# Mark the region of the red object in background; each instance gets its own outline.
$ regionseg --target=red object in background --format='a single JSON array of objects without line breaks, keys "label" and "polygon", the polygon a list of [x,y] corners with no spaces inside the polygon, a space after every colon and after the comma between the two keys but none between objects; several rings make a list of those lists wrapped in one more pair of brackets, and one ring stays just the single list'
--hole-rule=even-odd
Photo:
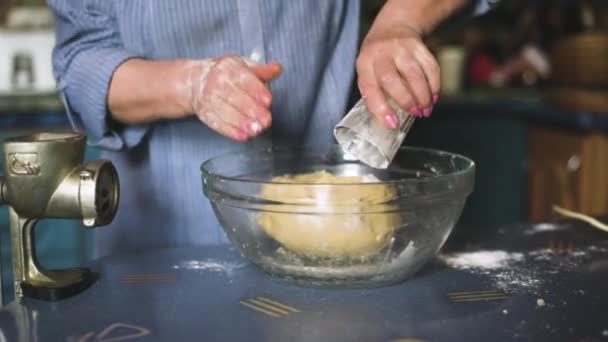
[{"label": "red object in background", "polygon": [[497,67],[496,63],[487,55],[483,54],[476,54],[471,57],[469,61],[468,74],[468,79],[473,83],[479,84],[480,83],[484,84],[488,84],[490,80],[491,75],[496,71]]}]

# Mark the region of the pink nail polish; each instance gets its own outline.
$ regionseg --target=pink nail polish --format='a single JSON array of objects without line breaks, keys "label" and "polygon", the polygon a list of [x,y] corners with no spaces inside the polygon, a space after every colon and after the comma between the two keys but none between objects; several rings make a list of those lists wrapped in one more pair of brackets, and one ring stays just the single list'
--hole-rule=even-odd
[{"label": "pink nail polish", "polygon": [[259,123],[264,124],[267,119],[268,114],[267,113],[265,110],[259,110],[259,111],[252,113],[255,117],[255,118]]},{"label": "pink nail polish", "polygon": [[394,129],[398,128],[399,123],[395,115],[391,114],[389,114],[385,116],[385,120],[389,127],[393,128]]},{"label": "pink nail polish", "polygon": [[256,117],[257,117],[257,122],[261,124],[264,127],[268,127],[271,121],[271,116],[270,116],[266,113],[258,113]]},{"label": "pink nail polish", "polygon": [[422,115],[422,114],[421,110],[417,107],[412,107],[410,110],[410,114],[416,117],[418,117]]},{"label": "pink nail polish", "polygon": [[248,124],[248,129],[251,133],[255,135],[259,134],[262,130],[262,125],[256,121],[255,121]]},{"label": "pink nail polish", "polygon": [[263,93],[262,92],[259,96],[259,99],[267,106],[271,104],[271,98],[267,95]]},{"label": "pink nail polish", "polygon": [[428,107],[423,110],[423,113],[424,117],[430,117],[430,116],[432,112],[432,107]]},{"label": "pink nail polish", "polygon": [[439,95],[433,95],[433,103],[437,103],[439,100]]},{"label": "pink nail polish", "polygon": [[235,133],[235,137],[237,141],[243,142],[247,140],[248,139],[248,135],[246,133],[239,130],[239,131]]}]

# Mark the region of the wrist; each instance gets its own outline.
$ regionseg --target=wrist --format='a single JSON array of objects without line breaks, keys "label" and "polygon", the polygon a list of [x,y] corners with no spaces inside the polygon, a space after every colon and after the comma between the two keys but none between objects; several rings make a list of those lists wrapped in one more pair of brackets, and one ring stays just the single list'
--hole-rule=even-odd
[{"label": "wrist", "polygon": [[194,97],[193,91],[194,81],[196,83],[195,76],[200,68],[200,63],[194,60],[184,59],[179,59],[171,62],[170,70],[167,81],[168,86],[167,101],[170,105],[172,109],[168,114],[171,116],[185,116],[194,113],[193,97]]},{"label": "wrist", "polygon": [[471,0],[445,0],[423,1],[399,0],[387,0],[379,14],[376,22],[382,22],[390,27],[396,25],[402,26],[406,25],[421,36],[429,35],[435,29],[438,24],[459,9],[465,6]]},{"label": "wrist", "polygon": [[379,13],[375,23],[379,26],[390,28],[391,27],[397,27],[406,28],[415,32],[421,36],[427,34],[430,30],[426,22],[429,20],[425,13],[426,6],[422,5],[418,5],[422,2],[414,2],[407,0],[387,0],[381,11]]},{"label": "wrist", "polygon": [[192,114],[190,99],[192,93],[187,84],[190,76],[188,71],[192,69],[189,65],[189,61],[181,60],[172,60],[156,61],[140,59],[131,59],[120,66],[113,75],[108,96],[108,106],[114,120],[127,124],[137,124],[161,120],[180,118]]}]

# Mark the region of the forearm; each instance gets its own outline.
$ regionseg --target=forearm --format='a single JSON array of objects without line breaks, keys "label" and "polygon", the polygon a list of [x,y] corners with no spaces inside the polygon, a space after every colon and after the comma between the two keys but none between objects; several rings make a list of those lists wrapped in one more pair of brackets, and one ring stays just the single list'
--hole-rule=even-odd
[{"label": "forearm", "polygon": [[388,0],[382,8],[375,21],[374,26],[385,26],[389,27],[400,22],[409,26],[421,34],[427,34],[431,32],[444,20],[465,6],[469,4],[471,0]]},{"label": "forearm", "polygon": [[188,80],[186,60],[160,61],[152,61],[140,59],[131,59],[122,64],[115,72],[111,81],[108,96],[108,105],[112,118],[119,122],[127,124],[139,124],[158,120],[183,117],[188,114],[187,99],[184,99],[186,89],[180,89],[180,85],[185,84]]}]

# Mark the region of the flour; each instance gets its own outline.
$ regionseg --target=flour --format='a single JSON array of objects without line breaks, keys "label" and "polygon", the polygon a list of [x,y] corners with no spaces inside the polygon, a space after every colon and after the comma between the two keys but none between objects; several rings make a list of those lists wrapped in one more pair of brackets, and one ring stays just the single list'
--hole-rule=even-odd
[{"label": "flour", "polygon": [[465,253],[453,255],[441,256],[439,257],[450,266],[461,269],[477,269],[488,270],[502,268],[506,267],[516,261],[521,261],[524,256],[522,253],[508,253],[504,251],[479,251],[477,252]]},{"label": "flour", "polygon": [[557,254],[553,251],[547,249],[543,249],[527,252],[511,252],[499,250],[483,250],[471,252],[439,255],[438,259],[454,269],[466,270],[471,273],[485,276],[489,278],[495,288],[508,292],[512,292],[520,290],[539,290],[544,282],[548,280],[547,274],[556,274],[566,271],[572,271],[578,267],[594,253],[608,253],[608,248],[597,246],[587,246],[589,247],[575,249]]},{"label": "flour", "polygon": [[547,232],[553,232],[563,230],[567,228],[569,226],[564,225],[560,225],[551,223],[540,223],[534,225],[529,229],[523,232],[525,233],[523,234],[529,236]]},{"label": "flour", "polygon": [[216,272],[230,273],[245,266],[245,264],[228,263],[226,262],[209,259],[210,260],[197,260],[183,261],[178,264],[173,266],[174,269],[195,270],[205,271]]},{"label": "flour", "polygon": [[473,273],[483,275],[490,276],[493,282],[493,286],[501,290],[508,292],[514,289],[536,289],[541,285],[541,281],[535,272],[522,268],[521,266],[525,260],[526,255],[522,253],[511,253],[504,251],[477,251],[475,252],[463,253],[448,255],[440,255],[440,260],[444,261],[447,265],[457,269],[465,270],[469,270]]},{"label": "flour", "polygon": [[540,288],[543,282],[541,277],[538,276],[538,271],[534,270],[524,269],[517,267],[507,270],[503,270],[493,275],[494,277],[494,286],[497,288],[506,292],[513,292],[520,289],[537,290]]},{"label": "flour", "polygon": [[587,249],[587,251],[592,252],[598,252],[602,253],[608,252],[608,248],[604,247],[596,246],[589,246]]}]

